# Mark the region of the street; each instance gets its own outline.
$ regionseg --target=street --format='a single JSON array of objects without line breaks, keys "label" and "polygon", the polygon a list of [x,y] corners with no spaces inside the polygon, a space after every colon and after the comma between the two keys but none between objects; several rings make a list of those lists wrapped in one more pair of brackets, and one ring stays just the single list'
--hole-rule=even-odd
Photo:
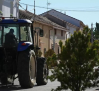
[{"label": "street", "polygon": [[[14,86],[10,86],[6,87],[7,86],[1,86],[0,84],[0,91],[51,91],[52,87],[53,89],[60,85],[60,83],[56,81],[54,82],[50,82],[50,80],[48,80],[48,84],[46,85],[39,86],[35,86],[32,88],[26,89],[22,89],[19,84],[18,79],[16,79],[14,83]],[[52,72],[49,72],[49,76],[51,73]]]},{"label": "street", "polygon": [[[10,86],[6,87],[7,86],[1,86],[0,84],[0,91],[51,91],[51,89],[55,89],[56,87],[60,85],[61,84],[57,81],[52,82],[49,80],[47,85],[39,86],[35,86],[32,88],[26,89],[22,89],[19,84],[18,79],[16,79],[14,83],[14,86]],[[84,91],[99,91],[99,87],[93,87],[95,88],[90,88],[89,90],[89,88]],[[51,75],[51,72],[49,72],[49,75]],[[69,90],[65,90],[66,91],[71,91]],[[64,91],[64,90],[63,90],[63,91]]]},{"label": "street", "polygon": [[34,86],[33,88],[27,89],[22,89],[19,85],[19,83],[17,79],[15,81],[15,85],[14,86],[4,87],[0,86],[0,91],[51,91],[52,88],[55,88],[60,85],[59,84],[57,81],[51,83],[50,80],[47,85],[41,86]]}]

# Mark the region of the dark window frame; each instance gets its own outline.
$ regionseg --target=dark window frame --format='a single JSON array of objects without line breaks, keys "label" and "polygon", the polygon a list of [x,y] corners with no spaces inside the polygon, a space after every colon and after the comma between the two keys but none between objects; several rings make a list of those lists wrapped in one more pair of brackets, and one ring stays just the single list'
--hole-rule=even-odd
[{"label": "dark window frame", "polygon": [[61,36],[63,36],[63,31],[61,29]]},{"label": "dark window frame", "polygon": [[54,30],[54,34],[56,35],[57,34],[57,30],[55,28]]}]

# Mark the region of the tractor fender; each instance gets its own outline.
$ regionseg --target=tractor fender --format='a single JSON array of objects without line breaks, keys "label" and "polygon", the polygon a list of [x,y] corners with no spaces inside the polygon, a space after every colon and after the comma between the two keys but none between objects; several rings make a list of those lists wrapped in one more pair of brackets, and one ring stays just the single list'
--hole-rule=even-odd
[{"label": "tractor fender", "polygon": [[30,47],[32,50],[33,48],[33,44],[30,42],[20,42],[18,45],[17,51],[19,52],[24,51]]},{"label": "tractor fender", "polygon": [[35,54],[34,50],[31,50],[30,53],[32,53],[33,56],[35,56]]}]

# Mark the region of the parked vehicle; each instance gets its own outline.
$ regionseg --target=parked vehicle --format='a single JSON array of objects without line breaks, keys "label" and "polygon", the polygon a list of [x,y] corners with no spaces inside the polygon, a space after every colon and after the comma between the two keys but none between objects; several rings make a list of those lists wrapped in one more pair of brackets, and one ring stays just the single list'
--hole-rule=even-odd
[{"label": "parked vehicle", "polygon": [[[37,31],[33,30],[33,22],[32,22],[29,20],[22,19],[24,20],[14,18],[12,19],[0,18],[0,81],[2,85],[14,84],[14,80],[17,78],[19,79],[19,84],[20,82],[21,87],[26,88],[30,88],[34,86],[35,84],[40,85],[45,85],[47,84],[48,68],[46,63],[46,59],[45,58],[36,56],[34,48],[37,52],[40,48],[39,49],[38,45],[34,46],[34,34]],[[38,37],[39,36],[44,37],[43,36],[43,30],[39,28],[39,35],[38,34],[36,41],[38,41]],[[18,75],[16,78],[16,74],[18,74]]]}]

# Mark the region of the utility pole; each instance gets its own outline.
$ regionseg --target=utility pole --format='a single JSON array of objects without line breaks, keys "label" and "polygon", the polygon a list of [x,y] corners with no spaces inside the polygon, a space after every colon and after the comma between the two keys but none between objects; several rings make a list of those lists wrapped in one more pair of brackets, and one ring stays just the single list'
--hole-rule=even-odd
[{"label": "utility pole", "polygon": [[52,4],[48,2],[48,0],[47,0],[47,12],[48,14],[48,5]]},{"label": "utility pole", "polygon": [[91,23],[91,43],[93,43],[93,23]]},{"label": "utility pole", "polygon": [[47,1],[47,12],[48,10],[48,0]]},{"label": "utility pole", "polygon": [[28,9],[28,5],[26,5],[26,12]]},{"label": "utility pole", "polygon": [[34,21],[35,19],[35,0],[34,1]]},{"label": "utility pole", "polygon": [[55,53],[55,34],[53,37],[53,49]]}]

